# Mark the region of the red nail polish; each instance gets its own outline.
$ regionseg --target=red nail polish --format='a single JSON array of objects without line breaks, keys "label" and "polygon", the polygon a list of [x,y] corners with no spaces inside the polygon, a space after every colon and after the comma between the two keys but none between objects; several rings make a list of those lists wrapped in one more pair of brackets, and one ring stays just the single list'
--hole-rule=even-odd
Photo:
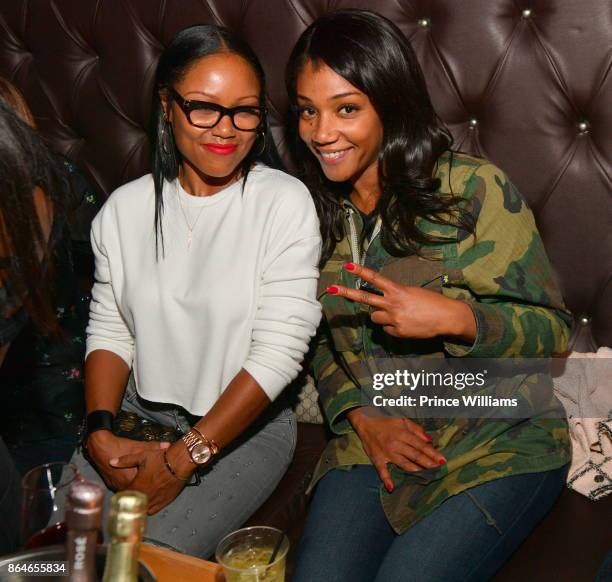
[{"label": "red nail polish", "polygon": [[428,434],[424,434],[424,439],[428,442],[432,442],[433,440],[433,438]]},{"label": "red nail polish", "polygon": [[337,286],[333,285],[327,287],[327,291],[328,293],[333,295],[337,294],[339,290]]},{"label": "red nail polish", "polygon": [[389,494],[390,493],[393,491],[393,485],[392,485],[388,483],[386,484],[385,485],[386,488]]},{"label": "red nail polish", "polygon": [[439,461],[439,465],[445,465],[447,463],[446,459],[440,459]]},{"label": "red nail polish", "polygon": [[349,271],[354,271],[356,267],[355,268],[355,264],[350,262],[345,262],[344,264],[344,268]]}]

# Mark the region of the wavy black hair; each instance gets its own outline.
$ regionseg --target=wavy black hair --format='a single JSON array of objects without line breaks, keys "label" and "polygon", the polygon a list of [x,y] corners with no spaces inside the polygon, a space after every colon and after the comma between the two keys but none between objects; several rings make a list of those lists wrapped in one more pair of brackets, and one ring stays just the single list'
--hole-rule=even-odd
[{"label": "wavy black hair", "polygon": [[332,182],[325,177],[318,162],[298,136],[297,79],[302,69],[309,61],[316,67],[323,63],[368,96],[381,120],[383,127],[383,141],[378,158],[378,170],[381,195],[376,208],[382,219],[382,245],[393,256],[404,256],[419,252],[421,245],[441,241],[421,231],[416,225],[417,219],[423,217],[440,224],[458,224],[470,233],[474,230],[471,217],[456,205],[460,198],[443,196],[438,192],[440,180],[432,176],[438,157],[452,147],[452,138],[433,108],[419,63],[408,41],[399,28],[381,15],[368,10],[346,9],[324,15],[311,24],[300,37],[291,54],[286,70],[286,84],[290,102],[288,131],[299,174],[312,193],[319,216],[323,241],[322,265],[330,257],[336,244],[343,236],[341,197],[351,191],[350,184]]},{"label": "wavy black hair", "polygon": [[38,188],[44,192],[46,198],[52,205],[54,223],[58,223],[65,215],[64,195],[70,188],[66,175],[57,163],[55,155],[50,151],[36,131],[0,99],[0,247],[4,256],[0,257],[0,278],[4,286],[10,286],[36,327],[41,333],[61,335],[55,311],[52,289],[52,248],[45,237],[39,219],[34,199],[34,192]]},{"label": "wavy black hair", "polygon": [[[265,90],[266,91],[264,71],[256,55],[247,43],[227,28],[214,25],[195,25],[178,32],[162,53],[157,65],[150,126],[151,164],[155,190],[155,215],[156,255],[161,241],[163,255],[163,234],[162,229],[163,199],[162,195],[164,180],[171,181],[177,178],[182,159],[172,134],[171,125],[166,121],[160,95],[165,95],[171,100],[170,89],[184,77],[190,67],[199,59],[222,52],[230,52],[242,57],[254,70],[260,85],[259,105],[264,108],[266,104]],[[253,146],[241,164],[241,171],[244,178],[243,189],[250,169],[257,160],[275,169],[284,169],[270,132],[269,122],[266,115],[263,126]]]}]

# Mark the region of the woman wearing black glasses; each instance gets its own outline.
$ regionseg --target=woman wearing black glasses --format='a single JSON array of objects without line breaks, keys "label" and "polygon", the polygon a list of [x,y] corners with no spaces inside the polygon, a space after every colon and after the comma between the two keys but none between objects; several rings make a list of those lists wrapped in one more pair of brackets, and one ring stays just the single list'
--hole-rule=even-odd
[{"label": "woman wearing black glasses", "polygon": [[[91,227],[96,261],[96,275],[87,339],[86,394],[88,417],[86,448],[91,465],[79,454],[75,460],[87,478],[95,478],[94,466],[111,490],[138,489],[149,495],[149,519],[144,538],[195,555],[208,557],[223,534],[240,526],[272,492],[291,460],[295,444],[295,422],[292,411],[277,404],[264,412],[296,374],[321,316],[316,294],[320,245],[318,221],[309,193],[299,181],[274,168],[278,163],[266,117],[263,69],[250,48],[225,29],[213,26],[196,26],[180,32],[162,54],[157,71],[153,116],[152,173],[130,183],[113,193]],[[111,424],[120,409],[184,433],[175,443],[143,442],[115,436]]]}]

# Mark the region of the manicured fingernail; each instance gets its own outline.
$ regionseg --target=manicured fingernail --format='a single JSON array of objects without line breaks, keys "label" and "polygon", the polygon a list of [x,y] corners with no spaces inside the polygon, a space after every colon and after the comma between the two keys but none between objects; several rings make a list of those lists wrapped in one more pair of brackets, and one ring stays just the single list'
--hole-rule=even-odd
[{"label": "manicured fingernail", "polygon": [[439,465],[445,465],[447,462],[447,460],[445,459],[440,459],[439,461]]},{"label": "manicured fingernail", "polygon": [[419,432],[419,436],[424,440],[427,442],[432,442],[433,440],[433,439],[430,435],[425,433],[421,434]]},{"label": "manicured fingernail", "polygon": [[394,490],[392,489],[394,489],[392,484],[388,483],[386,483],[385,486],[389,494],[390,493]]},{"label": "manicured fingernail", "polygon": [[344,264],[344,268],[349,271],[354,271],[356,267],[354,263],[349,262],[345,262]]},{"label": "manicured fingernail", "polygon": [[332,285],[327,287],[327,291],[328,293],[333,295],[337,294],[339,290],[337,286]]},{"label": "manicured fingernail", "polygon": [[114,459],[110,459],[109,464],[113,465],[117,464],[118,460],[118,458],[112,458]]},{"label": "manicured fingernail", "polygon": [[167,442],[161,442],[160,445],[160,449],[166,449],[170,447],[171,443]]}]

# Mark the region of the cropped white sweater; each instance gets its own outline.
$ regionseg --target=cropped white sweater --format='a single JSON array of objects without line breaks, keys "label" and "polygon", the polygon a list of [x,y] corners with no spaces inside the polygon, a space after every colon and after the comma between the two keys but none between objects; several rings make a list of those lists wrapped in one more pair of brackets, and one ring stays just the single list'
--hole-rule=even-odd
[{"label": "cropped white sweater", "polygon": [[[100,349],[112,351],[133,367],[138,393],[147,400],[177,404],[196,415],[205,415],[234,376],[243,368],[251,374],[272,401],[298,373],[310,339],[315,333],[321,314],[316,294],[321,243],[316,212],[308,191],[301,182],[282,172],[258,165],[250,172],[243,192],[242,180],[207,198],[191,196],[182,189],[178,180],[164,185],[163,237],[164,251],[156,261],[154,222],[154,189],[151,174],[120,187],[111,195],[92,224],[92,243],[97,264],[87,334],[87,354]],[[189,227],[193,228],[193,240],[188,248]]]}]

